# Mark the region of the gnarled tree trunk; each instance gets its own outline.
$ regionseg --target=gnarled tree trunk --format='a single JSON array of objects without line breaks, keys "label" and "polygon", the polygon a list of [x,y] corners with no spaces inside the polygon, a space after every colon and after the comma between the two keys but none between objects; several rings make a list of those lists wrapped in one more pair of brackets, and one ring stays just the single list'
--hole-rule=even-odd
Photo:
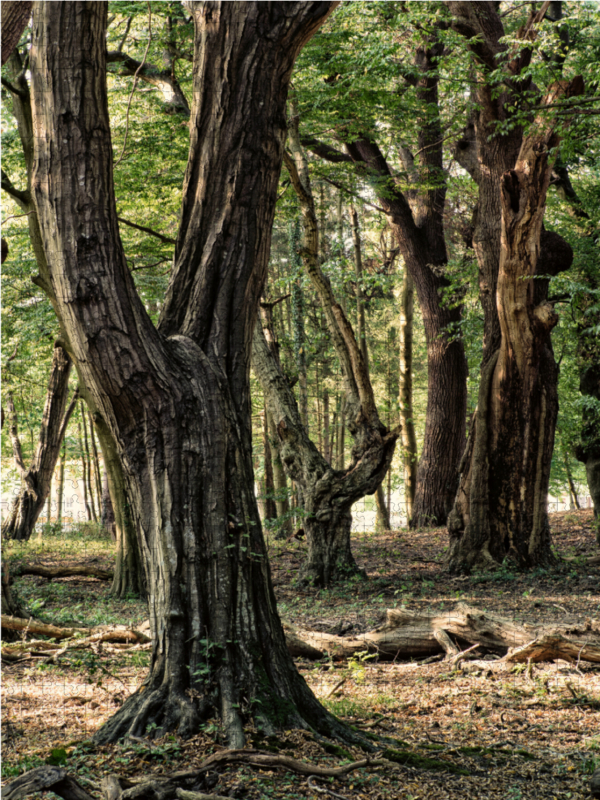
[{"label": "gnarled tree trunk", "polygon": [[10,434],[12,439],[15,462],[22,478],[22,488],[14,500],[10,513],[2,525],[2,538],[28,541],[49,494],[52,477],[58,458],[68,422],[77,402],[77,393],[67,408],[70,372],[72,363],[67,353],[58,343],[54,348],[52,366],[38,442],[31,467],[27,470],[23,462],[18,434],[16,414],[12,399],[9,395],[8,406],[10,421]]},{"label": "gnarled tree trunk", "polygon": [[36,143],[33,188],[59,312],[75,360],[94,405],[116,442],[145,570],[153,644],[150,673],[145,683],[95,736],[102,743],[127,734],[143,735],[152,722],[158,735],[170,729],[185,735],[196,733],[201,717],[218,709],[230,747],[244,745],[243,723],[252,718],[267,732],[281,726],[302,726],[349,739],[357,737],[322,708],[292,664],[277,613],[255,496],[252,469],[249,367],[250,345],[266,271],[285,133],[285,104],[291,69],[299,50],[332,11],[333,3],[190,3],[195,25],[194,100],[190,125],[190,150],[174,265],[158,328],[154,327],[134,289],[118,234],[105,77],[105,33],[107,6],[103,3],[35,3],[31,62]]},{"label": "gnarled tree trunk", "polygon": [[[547,280],[535,280],[535,276],[553,274],[570,266],[573,253],[560,237],[547,234],[552,246],[544,255],[543,219],[551,169],[548,152],[559,143],[552,123],[541,117],[535,121],[523,142],[515,167],[504,174],[500,183],[501,215],[501,249],[496,299],[501,338],[500,347],[483,368],[478,405],[455,506],[448,521],[451,542],[449,564],[451,569],[460,570],[497,565],[509,556],[522,568],[553,563],[547,514],[547,497],[558,402],[558,368],[553,357],[550,334],[558,319],[547,297]],[[544,102],[551,103],[560,97],[581,91],[582,81],[576,78],[571,84],[557,84]]]},{"label": "gnarled tree trunk", "polygon": [[[274,420],[280,442],[280,455],[287,474],[301,487],[308,554],[301,572],[301,579],[322,586],[360,572],[351,551],[350,541],[352,504],[365,495],[375,492],[383,479],[391,461],[399,431],[389,432],[379,420],[365,359],[344,312],[334,298],[330,285],[319,267],[318,228],[306,159],[301,147],[295,118],[289,128],[289,143],[292,155],[285,153],[284,160],[300,202],[304,223],[304,242],[300,251],[303,263],[323,308],[328,329],[339,359],[346,395],[346,422],[355,442],[350,466],[342,470],[334,470],[310,439],[293,395],[276,356],[268,345],[261,327],[256,328],[253,345],[253,366],[263,390],[269,411]],[[267,337],[272,338],[267,319]]]}]

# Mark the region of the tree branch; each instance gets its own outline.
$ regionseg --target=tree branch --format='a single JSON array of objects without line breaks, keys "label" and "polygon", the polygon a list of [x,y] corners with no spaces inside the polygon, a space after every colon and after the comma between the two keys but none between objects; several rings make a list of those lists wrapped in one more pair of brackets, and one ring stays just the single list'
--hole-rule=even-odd
[{"label": "tree branch", "polygon": [[349,155],[342,152],[327,144],[320,141],[314,137],[308,136],[303,136],[300,140],[301,145],[314,154],[332,163],[352,163],[352,159]]},{"label": "tree branch", "polygon": [[0,80],[2,85],[12,94],[17,96],[25,100],[27,99],[27,93],[17,88],[11,83],[6,79],[3,76]]},{"label": "tree branch", "polygon": [[22,191],[17,189],[12,183],[5,172],[2,169],[1,174],[1,188],[9,194],[19,205],[24,210],[28,209],[31,205],[31,196],[28,190]]},{"label": "tree branch", "polygon": [[138,230],[149,234],[157,238],[164,243],[174,245],[176,244],[176,240],[166,236],[146,226],[143,226],[129,221],[121,217],[117,217],[117,220],[121,223]]}]

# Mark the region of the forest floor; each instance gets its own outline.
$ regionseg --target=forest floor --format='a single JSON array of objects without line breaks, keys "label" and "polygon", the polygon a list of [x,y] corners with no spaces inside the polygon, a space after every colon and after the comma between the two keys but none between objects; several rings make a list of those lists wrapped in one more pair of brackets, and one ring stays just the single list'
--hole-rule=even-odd
[{"label": "forest floor", "polygon": [[[398,760],[381,768],[358,769],[339,779],[309,779],[280,768],[258,769],[245,765],[230,766],[208,774],[202,789],[243,800],[340,797],[357,800],[462,800],[466,798],[516,800],[587,798],[590,774],[600,766],[600,664],[560,662],[506,665],[499,669],[451,669],[447,661],[395,663],[358,655],[347,661],[296,662],[318,698],[334,713],[360,729]],[[555,550],[562,560],[556,568],[526,573],[504,571],[459,577],[445,575],[442,564],[447,534],[442,530],[355,535],[353,552],[369,578],[323,590],[298,590],[292,582],[304,555],[305,545],[297,541],[268,543],[281,617],[298,626],[344,635],[368,631],[383,621],[386,608],[449,610],[459,601],[515,619],[537,623],[574,622],[600,617],[600,569],[584,560],[598,553],[591,510],[551,514]],[[89,738],[144,678],[149,658],[147,650],[108,652],[100,648],[63,655],[56,664],[37,658],[2,664],[2,749],[4,782],[43,763],[60,763],[94,795],[100,797],[101,776],[111,773],[127,777],[192,768],[221,747],[217,723],[208,723],[194,739],[127,740],[112,746],[92,746]],[[16,577],[12,590],[38,619],[61,625],[93,626],[118,623],[137,628],[146,618],[144,604],[135,599],[116,601],[109,596],[109,583],[91,578],[47,579],[35,576]],[[111,569],[114,545],[85,526],[77,531],[46,536],[40,541],[4,544],[4,556],[13,570],[21,563],[51,566],[83,562]],[[361,750],[340,750],[299,731],[287,731],[271,742],[248,737],[255,748],[273,751],[324,766],[336,766],[365,757]]]}]

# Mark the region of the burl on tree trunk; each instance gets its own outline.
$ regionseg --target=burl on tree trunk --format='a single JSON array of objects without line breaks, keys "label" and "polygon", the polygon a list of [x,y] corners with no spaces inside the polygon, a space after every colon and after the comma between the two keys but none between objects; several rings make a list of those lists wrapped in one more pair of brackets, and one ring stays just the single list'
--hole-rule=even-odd
[{"label": "burl on tree trunk", "polygon": [[[548,486],[558,404],[557,386],[558,369],[553,356],[550,334],[559,319],[547,299],[547,280],[541,279],[550,269],[550,258],[540,257],[546,196],[551,174],[550,154],[554,152],[558,142],[554,123],[539,115],[524,138],[515,168],[504,173],[500,184],[502,219],[500,263],[496,298],[501,336],[500,349],[491,355],[482,370],[478,407],[461,467],[462,474],[455,505],[448,520],[450,539],[449,567],[456,571],[498,566],[508,556],[523,568],[552,563],[555,559],[551,549],[547,510]],[[582,80],[577,78],[570,82],[553,86],[543,104],[548,105],[560,98],[582,93]],[[555,272],[570,266],[572,255],[568,246],[559,247],[549,235],[563,264],[555,265]]]},{"label": "burl on tree trunk", "polygon": [[190,148],[174,264],[158,328],[153,325],[135,289],[118,233],[106,86],[106,4],[77,2],[35,3],[31,55],[35,152],[32,184],[61,323],[94,412],[101,417],[116,443],[145,573],[153,644],[149,677],[95,737],[99,743],[146,733],[149,724],[158,736],[168,729],[194,735],[203,716],[219,711],[230,747],[244,746],[244,725],[251,719],[266,731],[298,725],[353,741],[359,738],[320,705],[292,663],[277,612],[254,490],[251,437],[250,362],[251,339],[266,273],[285,134],[285,105],[291,71],[297,54],[336,4],[324,2],[253,3],[190,3],[195,25],[194,102],[190,122]]}]

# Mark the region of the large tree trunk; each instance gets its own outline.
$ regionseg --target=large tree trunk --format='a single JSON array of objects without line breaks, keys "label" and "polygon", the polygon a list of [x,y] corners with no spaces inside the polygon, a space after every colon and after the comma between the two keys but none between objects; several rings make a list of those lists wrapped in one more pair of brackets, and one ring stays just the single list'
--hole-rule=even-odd
[{"label": "large tree trunk", "polygon": [[[560,237],[546,234],[548,246],[544,253],[543,218],[551,170],[548,153],[558,143],[553,124],[538,117],[523,141],[515,168],[504,173],[500,186],[501,208],[501,251],[496,299],[501,338],[500,347],[489,359],[482,372],[478,407],[474,420],[455,506],[448,521],[451,542],[449,564],[452,571],[498,565],[508,556],[522,568],[553,563],[547,514],[547,497],[558,404],[558,368],[553,357],[550,334],[558,319],[547,299],[547,280],[534,280],[536,275],[553,274],[570,266],[573,252]],[[580,78],[569,84],[557,84],[544,101],[551,104],[562,96],[580,92],[582,87]]]},{"label": "large tree trunk", "polygon": [[[285,153],[284,161],[299,199],[304,223],[304,241],[301,249],[302,261],[319,299],[330,335],[338,356],[346,394],[346,421],[355,441],[350,467],[342,471],[334,470],[310,439],[294,397],[261,327],[257,326],[253,344],[253,365],[278,432],[282,462],[289,476],[301,487],[308,554],[300,576],[301,580],[322,586],[360,572],[352,554],[350,543],[352,504],[367,494],[373,493],[381,483],[391,462],[399,431],[389,432],[379,420],[367,367],[363,354],[345,314],[333,295],[330,285],[319,267],[318,227],[305,154],[301,148],[296,117],[290,124],[288,140],[292,155]],[[268,320],[263,316],[268,338],[272,338]]]},{"label": "large tree trunk", "polygon": [[18,44],[21,36],[26,27],[31,16],[32,3],[27,0],[3,0],[2,5],[1,59],[2,66],[4,65]]},{"label": "large tree trunk", "polygon": [[23,463],[17,427],[16,415],[11,396],[8,403],[10,419],[10,431],[16,463],[22,478],[22,489],[15,499],[9,515],[2,525],[2,537],[7,539],[28,540],[43,509],[50,490],[51,481],[69,419],[76,405],[76,395],[67,409],[69,381],[72,362],[65,350],[58,343],[54,348],[52,366],[38,442],[31,467],[27,470]]},{"label": "large tree trunk", "polygon": [[105,31],[107,7],[105,3],[35,3],[31,60],[36,147],[33,187],[53,284],[73,355],[94,405],[117,444],[145,569],[153,644],[150,673],[145,683],[95,736],[102,743],[127,734],[144,735],[152,722],[158,735],[171,728],[183,735],[195,734],[202,717],[218,708],[230,747],[244,746],[244,722],[252,718],[267,732],[282,726],[308,726],[327,734],[356,740],[356,736],[323,709],[293,666],[278,617],[255,497],[252,465],[249,367],[250,343],[267,266],[285,131],[285,101],[292,67],[299,50],[332,10],[332,3],[190,3],[195,25],[194,102],[190,125],[190,150],[174,265],[158,329],[153,326],[134,288],[118,235],[105,78]]},{"label": "large tree trunk", "polygon": [[[513,79],[528,67],[533,50],[524,47],[513,59],[508,58],[501,18],[493,4],[449,2],[455,29],[466,36],[479,68],[476,111],[454,150],[457,159],[480,187],[472,242],[479,262],[480,294],[485,320],[484,346],[478,407],[472,421],[469,441],[461,463],[461,480],[454,507],[447,523],[451,538],[449,561],[452,570],[468,569],[474,566],[493,566],[510,554],[522,567],[553,561],[546,510],[549,475],[557,411],[557,367],[553,359],[550,332],[557,319],[547,299],[548,281],[534,276],[553,275],[570,267],[573,252],[561,237],[543,230],[543,217],[550,171],[547,148],[558,143],[553,131],[557,120],[537,118],[524,139],[522,127],[513,124],[505,135],[496,135],[496,126],[506,121],[531,85],[531,78]],[[582,91],[580,80],[571,85],[562,82],[551,89],[546,101]],[[507,76],[500,93],[493,90],[486,76],[502,62]],[[540,15],[533,10],[527,27],[531,32]]]}]

